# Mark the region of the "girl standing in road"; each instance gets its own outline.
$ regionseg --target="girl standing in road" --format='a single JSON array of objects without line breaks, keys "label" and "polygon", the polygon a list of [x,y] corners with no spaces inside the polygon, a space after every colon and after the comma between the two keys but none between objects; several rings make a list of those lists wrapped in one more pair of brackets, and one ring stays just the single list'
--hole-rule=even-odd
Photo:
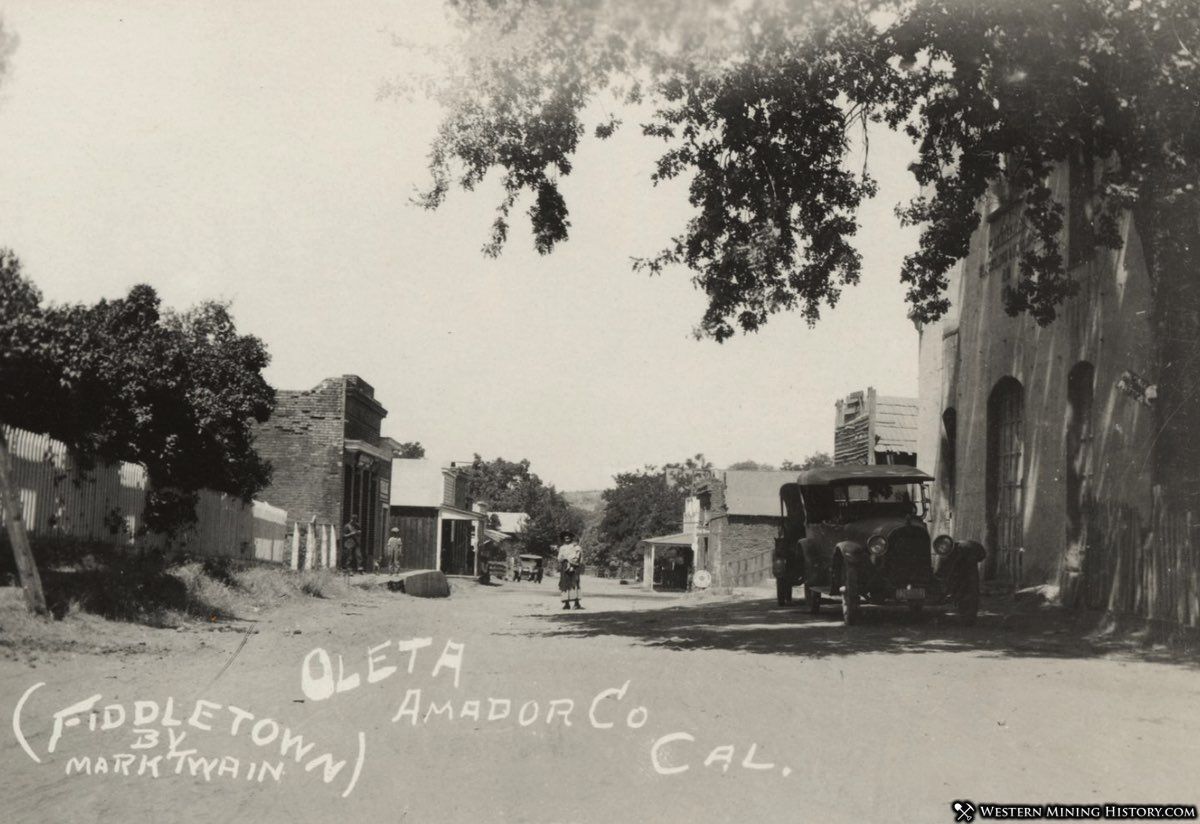
[{"label": "girl standing in road", "polygon": [[573,599],[575,609],[582,609],[580,602],[580,573],[583,565],[582,558],[582,548],[576,543],[574,534],[569,531],[563,531],[560,535],[560,546],[558,552],[558,557],[560,573],[559,584],[560,593],[563,600],[563,609],[570,609],[570,603]]}]

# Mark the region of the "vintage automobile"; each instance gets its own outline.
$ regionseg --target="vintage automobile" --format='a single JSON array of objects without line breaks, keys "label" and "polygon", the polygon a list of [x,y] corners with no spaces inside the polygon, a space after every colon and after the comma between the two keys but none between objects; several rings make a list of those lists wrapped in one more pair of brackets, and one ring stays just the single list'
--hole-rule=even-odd
[{"label": "vintage automobile", "polygon": [[513,580],[518,581],[523,579],[540,583],[543,579],[544,557],[534,554],[521,554],[517,559],[513,572]]},{"label": "vintage automobile", "polygon": [[927,483],[934,478],[912,466],[859,464],[823,467],[801,472],[797,480],[780,488],[781,516],[772,567],[777,586],[778,605],[791,604],[793,587],[803,586],[809,612],[818,613],[824,595],[841,596],[844,623],[850,625],[858,621],[862,598],[872,603],[899,602],[918,612],[927,604],[953,602],[962,623],[973,623],[978,612],[980,587],[978,564],[986,555],[981,543],[942,535],[932,542],[923,519],[928,511]]}]

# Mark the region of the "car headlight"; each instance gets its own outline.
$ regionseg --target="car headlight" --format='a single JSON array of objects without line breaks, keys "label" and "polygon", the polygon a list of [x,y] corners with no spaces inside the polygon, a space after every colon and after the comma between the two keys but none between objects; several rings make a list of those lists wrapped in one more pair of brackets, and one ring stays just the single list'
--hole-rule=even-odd
[{"label": "car headlight", "polygon": [[936,554],[940,555],[944,555],[950,552],[954,546],[954,540],[948,535],[943,534],[937,537],[933,543],[933,549]]},{"label": "car headlight", "polygon": [[869,539],[867,547],[871,554],[876,556],[881,555],[887,551],[887,541],[885,537],[878,535]]}]

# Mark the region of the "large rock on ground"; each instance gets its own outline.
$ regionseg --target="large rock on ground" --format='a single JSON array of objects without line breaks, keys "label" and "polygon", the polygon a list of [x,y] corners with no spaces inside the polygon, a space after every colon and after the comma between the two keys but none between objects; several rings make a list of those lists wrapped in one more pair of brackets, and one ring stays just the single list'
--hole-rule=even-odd
[{"label": "large rock on ground", "polygon": [[389,589],[418,597],[448,597],[450,593],[450,587],[445,575],[441,571],[431,570],[422,570],[403,573],[396,579],[388,582]]}]

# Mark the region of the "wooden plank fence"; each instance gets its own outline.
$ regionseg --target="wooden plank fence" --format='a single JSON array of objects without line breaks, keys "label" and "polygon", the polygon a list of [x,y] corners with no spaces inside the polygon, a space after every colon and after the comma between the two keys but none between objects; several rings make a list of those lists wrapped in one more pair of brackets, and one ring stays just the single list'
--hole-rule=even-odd
[{"label": "wooden plank fence", "polygon": [[[144,514],[148,480],[145,468],[133,463],[99,464],[89,470],[76,465],[64,444],[45,435],[5,426],[25,522],[33,537],[76,540],[142,548],[168,548],[167,536],[144,531]],[[198,520],[194,528],[170,541],[170,547],[184,549],[192,554],[240,558],[271,563],[285,563],[287,556],[287,512],[258,500],[248,505],[233,496],[203,489],[197,508]]]},{"label": "wooden plank fence", "polygon": [[1198,524],[1191,512],[1173,512],[1162,496],[1156,496],[1148,524],[1136,509],[1119,503],[1103,503],[1094,508],[1088,523],[1086,549],[1082,566],[1084,599],[1088,607],[1196,628],[1200,627],[1200,537],[1197,533]]}]

